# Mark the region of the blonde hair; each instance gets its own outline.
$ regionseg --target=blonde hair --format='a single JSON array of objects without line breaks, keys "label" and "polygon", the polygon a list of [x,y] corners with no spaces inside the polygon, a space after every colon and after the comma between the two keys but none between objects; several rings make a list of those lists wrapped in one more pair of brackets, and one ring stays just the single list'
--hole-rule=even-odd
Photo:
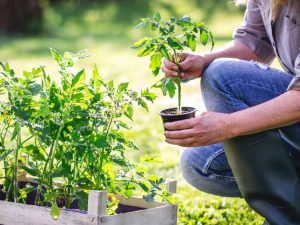
[{"label": "blonde hair", "polygon": [[289,0],[271,0],[272,2],[271,8],[272,10],[272,20],[275,20],[279,14],[280,10],[282,6],[287,5]]},{"label": "blonde hair", "polygon": [[[270,5],[272,12],[272,20],[275,20],[277,17],[279,13],[282,6],[287,5],[289,0],[269,0]],[[246,0],[235,0],[236,4],[240,5],[243,4],[244,4],[248,1]],[[256,0],[259,1],[261,0]]]}]

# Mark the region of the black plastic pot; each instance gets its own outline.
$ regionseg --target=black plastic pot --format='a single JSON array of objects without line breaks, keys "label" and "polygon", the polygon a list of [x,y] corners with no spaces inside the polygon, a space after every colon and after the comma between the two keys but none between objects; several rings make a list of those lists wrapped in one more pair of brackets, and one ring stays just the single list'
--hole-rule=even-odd
[{"label": "black plastic pot", "polygon": [[177,108],[172,108],[166,109],[160,112],[161,117],[163,121],[163,123],[172,122],[188,119],[193,118],[195,117],[196,113],[197,110],[195,108],[191,107],[182,107],[182,112],[181,114],[177,114]]}]

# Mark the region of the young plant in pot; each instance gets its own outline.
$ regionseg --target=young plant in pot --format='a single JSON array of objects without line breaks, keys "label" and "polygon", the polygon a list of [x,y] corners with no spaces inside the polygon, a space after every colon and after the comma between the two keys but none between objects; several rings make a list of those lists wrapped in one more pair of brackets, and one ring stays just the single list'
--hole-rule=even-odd
[{"label": "young plant in pot", "polygon": [[154,77],[157,77],[162,67],[162,59],[164,58],[175,63],[179,69],[177,78],[162,78],[152,86],[161,89],[163,95],[168,95],[172,98],[175,96],[177,88],[177,95],[178,107],[166,109],[160,112],[163,122],[170,122],[187,119],[195,117],[196,109],[192,107],[182,107],[182,83],[188,81],[183,81],[181,78],[180,62],[183,51],[188,50],[195,51],[199,41],[204,47],[210,39],[212,49],[214,45],[214,39],[210,30],[200,22],[195,22],[188,16],[184,16],[180,18],[171,17],[169,20],[163,21],[160,14],[156,12],[153,18],[142,18],[140,23],[136,26],[136,29],[142,28],[149,25],[154,35],[152,36],[146,36],[137,41],[131,48],[136,49],[140,49],[138,53],[138,57],[150,56],[150,68]]}]

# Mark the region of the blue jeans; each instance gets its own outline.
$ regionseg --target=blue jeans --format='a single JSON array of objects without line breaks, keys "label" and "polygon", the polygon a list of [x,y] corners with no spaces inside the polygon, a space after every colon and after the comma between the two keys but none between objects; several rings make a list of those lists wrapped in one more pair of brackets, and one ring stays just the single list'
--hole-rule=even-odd
[{"label": "blue jeans", "polygon": [[[207,67],[201,80],[201,89],[204,102],[208,111],[230,113],[238,111],[260,104],[277,97],[285,92],[293,76],[259,63],[233,59],[219,59],[214,61]],[[191,185],[200,190],[212,194],[230,197],[239,197],[240,193],[234,177],[227,160],[222,143],[201,147],[189,148],[184,151],[181,157],[181,167],[183,176]],[[300,168],[300,122],[293,125],[277,129],[293,161],[295,166]]]}]

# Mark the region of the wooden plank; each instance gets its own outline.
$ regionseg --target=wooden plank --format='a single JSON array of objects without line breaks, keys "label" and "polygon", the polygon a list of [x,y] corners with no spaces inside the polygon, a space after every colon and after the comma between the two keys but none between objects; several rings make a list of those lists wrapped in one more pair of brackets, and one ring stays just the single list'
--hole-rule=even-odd
[{"label": "wooden plank", "polygon": [[50,214],[50,209],[45,207],[41,207],[2,201],[0,201],[0,224],[3,225],[98,225],[98,218],[90,215],[78,213],[79,212],[73,212],[61,210],[61,214],[58,220],[53,220]]},{"label": "wooden plank", "polygon": [[170,193],[176,193],[177,189],[177,180],[169,180],[171,181],[167,181],[166,184],[166,190]]},{"label": "wooden plank", "polygon": [[110,216],[105,216],[106,209],[107,193],[98,191],[91,191],[89,194],[89,199],[88,214],[83,214],[76,212],[61,210],[61,214],[58,220],[53,220],[50,214],[50,208],[29,205],[19,204],[10,202],[0,201],[0,225],[176,225],[177,221],[177,205],[165,205],[164,203],[152,202],[147,202],[143,199],[134,197],[130,199],[127,199],[121,196],[117,196],[121,204],[143,208],[146,209],[133,212]]},{"label": "wooden plank", "polygon": [[105,191],[96,191],[92,190],[94,191],[89,191],[88,202],[88,214],[94,216],[98,217],[100,216],[104,216],[106,215],[107,203],[107,192]]},{"label": "wooden plank", "polygon": [[153,208],[163,206],[165,205],[163,203],[155,202],[148,202],[141,198],[135,197],[129,198],[131,199],[127,199],[124,197],[119,195],[117,196],[116,196],[119,201],[119,203],[125,205],[138,207],[147,209],[149,208]]},{"label": "wooden plank", "polygon": [[133,212],[111,216],[100,217],[100,221],[99,225],[176,225],[177,223],[177,206],[175,205],[166,205],[168,206],[163,206],[155,208],[148,209],[140,211]]}]

